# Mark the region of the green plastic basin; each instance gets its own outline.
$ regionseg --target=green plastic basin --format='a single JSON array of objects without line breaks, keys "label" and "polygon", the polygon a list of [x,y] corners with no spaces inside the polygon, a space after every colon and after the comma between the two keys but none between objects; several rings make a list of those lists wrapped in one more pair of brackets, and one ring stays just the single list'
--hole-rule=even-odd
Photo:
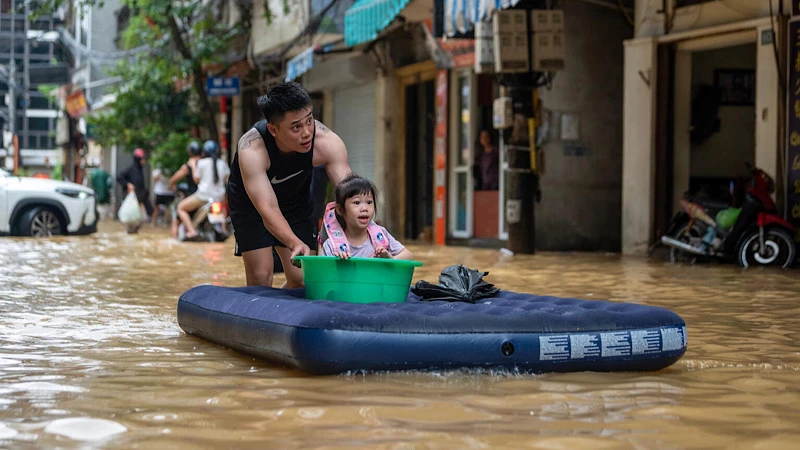
[{"label": "green plastic basin", "polygon": [[307,299],[313,300],[328,300],[355,303],[365,303],[382,302],[397,303],[406,301],[415,267],[422,266],[421,262],[416,261],[373,258],[352,258],[344,260],[331,256],[299,256],[294,259],[300,263],[303,273]]}]

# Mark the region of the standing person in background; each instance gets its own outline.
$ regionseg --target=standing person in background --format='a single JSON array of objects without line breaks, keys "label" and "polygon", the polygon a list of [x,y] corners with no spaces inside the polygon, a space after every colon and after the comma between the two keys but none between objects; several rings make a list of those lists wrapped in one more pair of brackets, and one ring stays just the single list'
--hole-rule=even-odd
[{"label": "standing person in background", "polygon": [[491,134],[488,130],[482,130],[479,138],[481,146],[481,151],[478,157],[480,166],[481,184],[480,190],[499,190],[499,149],[493,142]]},{"label": "standing person in background", "polygon": [[[138,148],[133,151],[133,163],[117,175],[117,181],[127,193],[134,192],[141,207],[143,205],[149,218],[153,213],[153,208],[149,196],[146,177],[144,167],[147,161],[145,150]],[[128,233],[132,234],[138,232],[138,230],[146,219],[136,225],[132,225],[128,227]]]},{"label": "standing person in background", "polygon": [[174,192],[167,187],[167,181],[163,170],[159,167],[152,171],[153,184],[153,192],[155,196],[155,203],[152,218],[152,226],[156,227],[159,214],[162,206],[164,207],[165,215],[167,214],[169,206],[174,199]]},{"label": "standing person in background", "polygon": [[113,186],[113,180],[109,173],[101,167],[97,167],[92,169],[88,177],[86,178],[88,186],[95,190],[98,213],[100,218],[105,219],[109,213],[110,194]]}]

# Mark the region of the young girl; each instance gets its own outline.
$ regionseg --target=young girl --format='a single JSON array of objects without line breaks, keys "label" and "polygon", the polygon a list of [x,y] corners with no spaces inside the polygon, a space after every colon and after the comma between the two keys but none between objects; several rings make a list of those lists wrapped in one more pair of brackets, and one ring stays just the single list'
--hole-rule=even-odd
[{"label": "young girl", "polygon": [[411,260],[412,253],[396,240],[383,228],[373,222],[375,211],[375,187],[370,180],[351,174],[341,181],[335,191],[335,202],[328,205],[323,220],[328,239],[322,244],[322,256],[336,256],[342,259],[347,259],[351,257],[373,257]]}]

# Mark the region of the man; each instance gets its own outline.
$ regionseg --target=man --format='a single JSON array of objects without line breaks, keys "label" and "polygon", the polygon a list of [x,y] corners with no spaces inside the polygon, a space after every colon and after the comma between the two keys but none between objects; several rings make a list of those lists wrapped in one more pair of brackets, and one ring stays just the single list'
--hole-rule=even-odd
[{"label": "man", "polygon": [[291,82],[275,85],[263,96],[258,99],[258,106],[266,120],[259,121],[239,140],[237,153],[232,163],[228,187],[228,200],[236,241],[236,255],[242,255],[248,285],[272,286],[274,268],[272,250],[274,246],[283,265],[287,281],[283,288],[303,287],[302,271],[291,264],[291,259],[299,255],[308,255],[316,245],[317,224],[312,222],[311,180],[314,166],[325,166],[329,178],[335,187],[350,171],[345,144],[338,136],[313,118],[311,100],[308,94],[299,84]]}]

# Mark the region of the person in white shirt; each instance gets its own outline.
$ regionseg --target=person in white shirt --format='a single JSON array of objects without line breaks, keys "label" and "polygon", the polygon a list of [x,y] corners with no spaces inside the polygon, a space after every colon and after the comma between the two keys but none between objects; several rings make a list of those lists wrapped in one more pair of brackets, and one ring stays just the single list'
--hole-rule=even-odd
[{"label": "person in white shirt", "polygon": [[186,238],[191,239],[198,235],[191,222],[190,213],[199,208],[210,200],[222,200],[226,194],[225,187],[230,171],[226,163],[219,158],[219,146],[214,140],[207,140],[203,146],[203,158],[197,162],[193,177],[197,185],[197,191],[183,200],[178,205],[178,215],[186,229]]},{"label": "person in white shirt", "polygon": [[153,192],[155,196],[155,203],[152,218],[152,226],[156,227],[158,217],[162,206],[164,207],[165,217],[166,215],[167,209],[174,199],[174,192],[168,188],[166,175],[160,167],[152,171],[153,185]]}]

